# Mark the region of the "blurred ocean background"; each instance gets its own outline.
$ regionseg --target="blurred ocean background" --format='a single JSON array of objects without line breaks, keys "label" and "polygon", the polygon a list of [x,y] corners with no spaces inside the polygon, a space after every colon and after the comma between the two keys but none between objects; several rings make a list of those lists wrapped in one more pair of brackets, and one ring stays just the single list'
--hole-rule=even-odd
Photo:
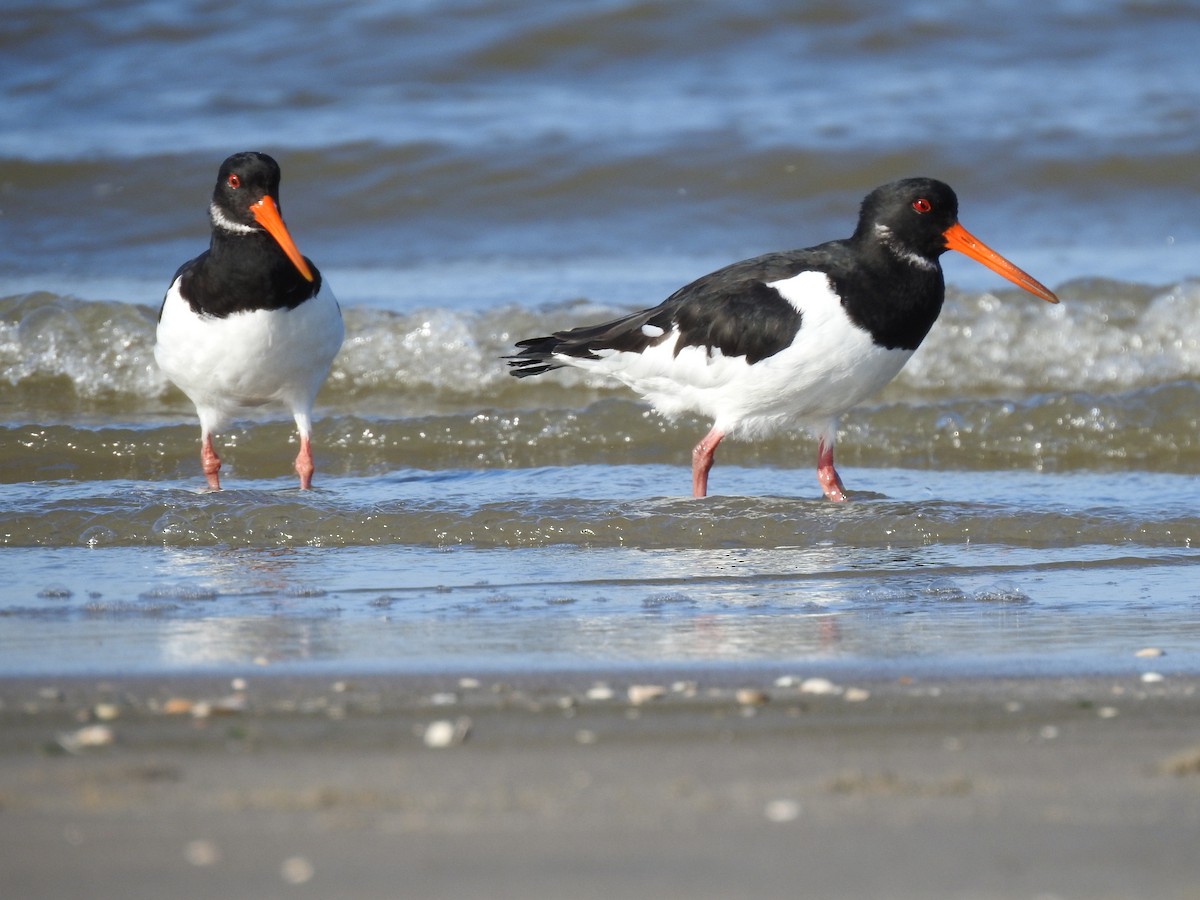
[{"label": "blurred ocean background", "polygon": [[[674,665],[1034,671],[1194,668],[1200,634],[1200,124],[1200,7],[1183,1],[745,2],[456,0],[256,3],[11,0],[0,28],[0,675],[229,669],[268,664],[292,669],[455,670]],[[499,361],[517,339],[655,304],[680,285],[729,261],[849,235],[862,197],[877,184],[908,175],[938,176],[956,188],[965,227],[1061,294],[1050,308],[961,256],[946,255],[947,307],[924,346],[892,386],[843,420],[838,461],[855,502],[840,508],[819,499],[813,441],[803,433],[722,448],[707,501],[688,500],[690,450],[708,422],[662,422],[622,388],[565,371],[517,383]],[[286,416],[239,424],[221,439],[225,493],[203,494],[193,408],[157,371],[152,354],[156,311],[175,268],[208,246],[207,204],[220,160],[248,148],[271,153],[283,165],[282,208],[299,247],[318,264],[343,305],[348,338],[318,403],[316,492],[294,490],[295,439]],[[1148,664],[1133,653],[1147,645],[1168,653]]]}]

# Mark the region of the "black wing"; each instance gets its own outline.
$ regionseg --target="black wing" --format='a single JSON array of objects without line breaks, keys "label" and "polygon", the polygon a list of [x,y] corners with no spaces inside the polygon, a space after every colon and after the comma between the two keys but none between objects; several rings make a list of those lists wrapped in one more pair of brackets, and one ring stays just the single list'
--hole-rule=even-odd
[{"label": "black wing", "polygon": [[807,250],[770,254],[732,264],[682,287],[660,305],[597,325],[586,326],[517,342],[520,353],[508,358],[514,377],[526,377],[564,366],[553,358],[557,354],[595,360],[600,349],[638,353],[667,339],[674,329],[680,331],[675,353],[690,345],[719,351],[727,357],[744,356],[750,364],[773,355],[791,344],[803,323],[801,314],[769,284],[809,270],[828,271],[834,263],[838,242]]},{"label": "black wing", "polygon": [[208,251],[204,251],[200,256],[182,264],[175,272],[168,284],[168,291],[164,295],[160,308],[157,321],[161,321],[163,311],[170,286],[186,272],[200,263],[203,257],[207,255]]}]

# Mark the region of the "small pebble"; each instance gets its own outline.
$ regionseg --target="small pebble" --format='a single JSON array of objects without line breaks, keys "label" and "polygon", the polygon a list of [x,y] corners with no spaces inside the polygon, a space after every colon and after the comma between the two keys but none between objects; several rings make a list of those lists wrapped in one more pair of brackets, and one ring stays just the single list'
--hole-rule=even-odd
[{"label": "small pebble", "polygon": [[185,846],[184,855],[188,862],[194,866],[201,867],[213,865],[219,861],[221,857],[220,851],[212,841],[206,840],[192,840]]},{"label": "small pebble", "polygon": [[1200,775],[1200,744],[1175,754],[1163,760],[1158,766],[1160,773],[1178,776]]},{"label": "small pebble", "polygon": [[433,748],[445,748],[462,744],[465,740],[469,732],[471,723],[468,718],[462,717],[454,721],[448,720],[438,720],[430,723],[424,730],[423,739],[426,746]]},{"label": "small pebble", "polygon": [[1158,648],[1150,647],[1138,649],[1134,655],[1139,658],[1157,658],[1165,655],[1165,651]]},{"label": "small pebble", "polygon": [[1155,672],[1146,672],[1141,675],[1141,681],[1148,684],[1153,683],[1159,683],[1164,681],[1164,677],[1162,674]]},{"label": "small pebble", "polygon": [[59,745],[68,752],[75,753],[83,750],[113,745],[116,735],[108,725],[88,725],[74,732],[61,734],[57,737]]},{"label": "small pebble", "polygon": [[1039,732],[1039,737],[1044,740],[1055,740],[1059,735],[1059,730],[1056,726],[1048,725],[1041,728]]},{"label": "small pebble", "polygon": [[1097,709],[1097,716],[1103,719],[1108,719],[1116,717],[1119,713],[1119,711],[1116,707],[1108,706],[1104,706]]},{"label": "small pebble", "polygon": [[863,688],[851,687],[846,689],[843,696],[845,701],[850,702],[864,702],[870,698],[870,691]]},{"label": "small pebble", "polygon": [[231,686],[234,691],[245,691],[247,687],[247,681],[243,678],[237,677],[231,680]]},{"label": "small pebble", "polygon": [[614,695],[613,691],[607,684],[601,683],[597,683],[588,689],[585,695],[587,699],[597,701],[604,701],[613,699]]},{"label": "small pebble", "polygon": [[315,871],[311,862],[302,856],[295,856],[287,859],[281,865],[280,873],[283,880],[290,884],[297,885],[303,884],[311,880]]},{"label": "small pebble", "polygon": [[635,705],[640,705],[660,698],[666,694],[666,687],[659,685],[654,685],[645,684],[641,685],[631,685],[628,689],[627,694],[629,702]]},{"label": "small pebble", "polygon": [[800,686],[801,693],[821,695],[838,694],[843,690],[828,679],[819,677],[805,679]]},{"label": "small pebble", "polygon": [[229,715],[244,712],[247,706],[247,702],[244,694],[238,693],[229,695],[214,702],[211,706],[211,712],[214,714],[220,714]]},{"label": "small pebble", "polygon": [[436,706],[445,706],[454,705],[458,700],[457,694],[450,692],[440,692],[430,695],[430,704]]},{"label": "small pebble", "polygon": [[481,685],[479,679],[471,677],[464,677],[459,679],[458,684],[461,689],[468,690],[478,689]]},{"label": "small pebble", "polygon": [[120,713],[119,707],[113,703],[98,703],[93,709],[93,714],[96,719],[103,721],[111,721],[119,717]]},{"label": "small pebble", "polygon": [[424,743],[428,746],[438,748],[448,747],[452,743],[454,732],[454,722],[447,720],[438,720],[427,725],[423,734]]},{"label": "small pebble", "polygon": [[777,799],[768,802],[764,808],[764,815],[769,821],[782,824],[794,821],[801,815],[801,805],[796,801],[788,799]]}]

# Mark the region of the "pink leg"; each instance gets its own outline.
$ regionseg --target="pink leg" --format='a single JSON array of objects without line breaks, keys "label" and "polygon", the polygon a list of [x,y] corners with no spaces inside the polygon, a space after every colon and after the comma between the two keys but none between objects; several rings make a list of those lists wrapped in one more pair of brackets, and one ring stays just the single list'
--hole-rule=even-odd
[{"label": "pink leg", "polygon": [[217,491],[221,490],[219,479],[219,470],[221,466],[221,461],[213,447],[211,434],[204,434],[202,441],[202,450],[201,454],[202,470],[206,476],[208,484],[210,490]]},{"label": "pink leg", "polygon": [[714,427],[695,447],[692,454],[693,464],[693,496],[697,498],[705,497],[707,493],[707,483],[709,473],[714,463],[715,449],[725,435]]},{"label": "pink leg", "polygon": [[300,439],[300,450],[295,462],[295,470],[299,476],[300,482],[300,489],[305,490],[311,489],[312,483],[312,478],[315,468],[311,452],[310,440],[308,436],[302,435]]},{"label": "pink leg", "polygon": [[832,502],[843,502],[847,500],[844,487],[834,466],[833,443],[831,439],[827,445],[826,440],[823,436],[819,439],[817,476],[826,497]]}]

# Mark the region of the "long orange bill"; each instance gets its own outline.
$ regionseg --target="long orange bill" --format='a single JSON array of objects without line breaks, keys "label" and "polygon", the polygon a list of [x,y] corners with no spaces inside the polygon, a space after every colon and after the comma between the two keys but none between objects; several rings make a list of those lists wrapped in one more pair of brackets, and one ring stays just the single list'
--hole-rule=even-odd
[{"label": "long orange bill", "polygon": [[965,228],[956,222],[944,232],[947,247],[962,253],[986,266],[1023,289],[1051,303],[1059,303],[1058,299],[1054,293],[1022,270],[970,234]]},{"label": "long orange bill", "polygon": [[276,241],[304,278],[311,283],[314,279],[310,269],[294,243],[281,217],[276,204],[272,197],[264,196],[261,200],[251,205],[250,210],[258,222]]}]

